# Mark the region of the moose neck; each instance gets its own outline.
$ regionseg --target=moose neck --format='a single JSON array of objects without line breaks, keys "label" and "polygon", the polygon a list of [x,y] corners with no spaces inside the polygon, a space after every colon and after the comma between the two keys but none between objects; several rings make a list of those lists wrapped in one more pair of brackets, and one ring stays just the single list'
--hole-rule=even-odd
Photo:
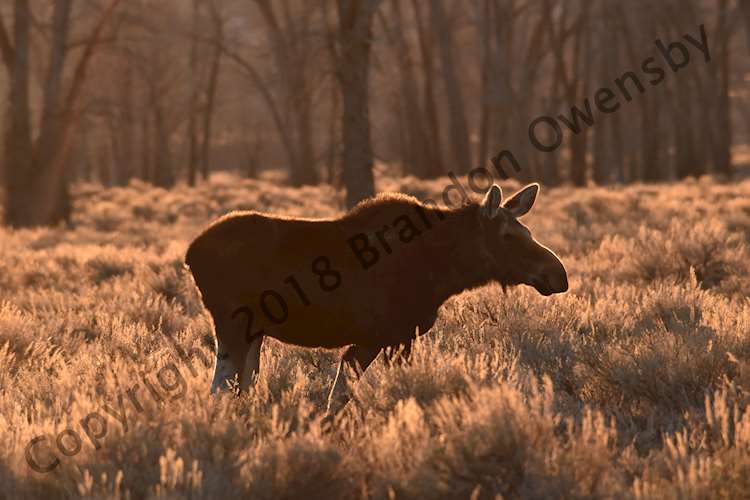
[{"label": "moose neck", "polygon": [[441,303],[450,297],[468,289],[484,285],[495,277],[492,262],[492,256],[488,254],[484,242],[484,236],[480,221],[479,206],[472,204],[449,211],[444,211],[446,218],[436,226],[430,242],[433,253],[434,296]]}]

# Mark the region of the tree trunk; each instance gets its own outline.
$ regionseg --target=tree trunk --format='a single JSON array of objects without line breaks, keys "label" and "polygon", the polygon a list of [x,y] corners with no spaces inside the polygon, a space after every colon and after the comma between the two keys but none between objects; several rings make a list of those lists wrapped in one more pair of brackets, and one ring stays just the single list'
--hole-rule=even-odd
[{"label": "tree trunk", "polygon": [[190,38],[190,54],[189,58],[190,72],[190,97],[188,123],[188,136],[189,144],[187,181],[189,186],[196,186],[198,163],[198,143],[197,118],[199,103],[198,52],[199,7],[199,0],[192,0],[192,32]]},{"label": "tree trunk", "polygon": [[491,132],[491,125],[492,109],[490,105],[496,84],[492,79],[493,67],[496,56],[493,52],[491,29],[493,23],[492,0],[481,0],[481,11],[478,30],[479,40],[479,45],[481,49],[480,70],[480,77],[479,134],[478,160],[482,162],[489,157],[489,139]]},{"label": "tree trunk", "polygon": [[121,88],[120,105],[121,110],[119,123],[120,127],[121,160],[116,173],[116,183],[121,186],[127,185],[130,181],[134,174],[134,161],[133,152],[135,148],[134,139],[134,121],[133,98],[133,79],[132,68],[128,65],[123,76]]},{"label": "tree trunk", "polygon": [[60,128],[61,110],[62,77],[66,54],[66,46],[71,6],[71,0],[59,0],[55,5],[55,10],[53,16],[53,36],[50,46],[50,60],[44,90],[41,125],[36,149],[38,155],[37,160],[43,168],[54,160],[53,156],[58,145]]},{"label": "tree trunk", "polygon": [[[610,115],[599,118],[594,131],[593,146],[593,167],[592,172],[594,182],[598,185],[607,185],[611,179],[612,167],[611,163],[612,159],[611,151],[613,144],[608,140],[612,138],[609,133],[614,116]],[[602,17],[596,35],[599,41],[598,46],[599,56],[598,60],[599,78],[602,83],[611,78],[613,67],[618,67],[616,59],[617,55],[617,47],[613,44],[607,42],[613,31],[612,27],[613,21],[607,12],[612,8],[608,0],[600,0],[599,11]]]},{"label": "tree trunk", "polygon": [[340,114],[340,101],[339,90],[335,85],[331,85],[330,89],[331,93],[331,97],[329,115],[328,146],[327,176],[326,180],[331,186],[338,187],[340,182],[338,165],[339,161],[339,131],[338,122]]},{"label": "tree trunk", "polygon": [[750,0],[739,0],[739,8],[743,17],[745,25],[745,31],[747,39],[748,50],[750,50]]},{"label": "tree trunk", "polygon": [[212,134],[212,127],[215,104],[221,65],[223,38],[223,22],[212,4],[212,13],[215,35],[219,42],[215,47],[212,63],[210,70],[208,86],[206,92],[206,101],[204,113],[203,130],[200,159],[202,176],[204,180],[208,180],[210,173],[210,161]]},{"label": "tree trunk", "polygon": [[715,107],[716,125],[716,142],[714,152],[714,170],[719,176],[727,177],[731,176],[731,156],[732,130],[730,112],[730,51],[729,44],[731,35],[727,20],[729,6],[727,0],[718,0],[717,5],[718,10],[717,33],[719,37],[717,64],[718,64],[718,73],[711,76],[717,80],[718,93],[716,98],[717,102]]},{"label": "tree trunk", "polygon": [[[296,112],[295,126],[298,147],[297,162],[292,167],[291,183],[295,186],[312,185],[317,184],[319,180],[315,159],[315,149],[313,145],[312,112],[309,95],[298,95],[296,101],[297,105],[292,105]],[[299,91],[307,94],[307,91]]]},{"label": "tree trunk", "polygon": [[164,112],[160,103],[156,99],[152,103],[154,129],[153,127],[155,149],[154,147],[155,158],[153,183],[157,186],[165,188],[171,188],[175,183],[175,178],[171,159],[171,155],[169,143],[169,134],[165,123]]},{"label": "tree trunk", "polygon": [[339,46],[337,70],[343,101],[342,132],[344,149],[343,156],[343,180],[347,190],[346,201],[347,207],[351,208],[361,200],[374,195],[373,156],[370,132],[369,101],[369,64],[371,44],[372,18],[380,0],[337,0],[339,23]]},{"label": "tree trunk", "polygon": [[213,119],[220,66],[221,54],[218,50],[215,54],[210,73],[209,82],[203,119],[203,126],[200,155],[201,175],[204,180],[208,180],[210,173],[210,162]]},{"label": "tree trunk", "polygon": [[29,98],[29,75],[30,71],[29,50],[29,36],[31,16],[28,0],[16,0],[14,10],[14,31],[13,35],[15,52],[13,56],[10,85],[8,115],[6,121],[8,125],[5,141],[5,178],[6,190],[5,217],[6,223],[14,227],[29,226],[39,224],[35,216],[36,196],[32,196],[36,191],[31,132]]},{"label": "tree trunk", "polygon": [[658,98],[653,99],[646,95],[641,96],[640,115],[640,134],[641,164],[639,173],[631,172],[630,176],[631,180],[639,179],[645,182],[657,182],[666,180],[668,176],[663,165],[659,158],[659,146],[661,142],[658,131],[659,129],[659,109],[662,108],[661,103],[662,100]]},{"label": "tree trunk", "polygon": [[586,165],[587,139],[587,135],[583,133],[571,137],[570,142],[570,166],[571,181],[573,185],[581,187],[586,185]]},{"label": "tree trunk", "polygon": [[[549,154],[545,154],[542,161],[542,181],[547,186],[556,186],[560,184],[559,161],[559,155],[553,152]],[[549,79],[550,87],[550,104],[546,109],[559,109],[560,103],[560,81],[555,77]]]},{"label": "tree trunk", "polygon": [[153,177],[153,157],[150,137],[151,139],[150,122],[149,117],[147,113],[143,113],[141,119],[141,179],[148,182],[152,181]]},{"label": "tree trunk", "polygon": [[[591,4],[584,0],[581,4],[580,25],[577,30],[573,51],[573,60],[572,65],[574,73],[571,78],[569,96],[570,102],[579,103],[583,97],[588,95],[591,67],[588,63],[587,57],[591,50],[590,17]],[[575,186],[585,186],[587,179],[587,161],[588,139],[590,128],[584,125],[579,133],[574,135],[571,139],[570,151],[571,155],[571,180]]]},{"label": "tree trunk", "polygon": [[433,33],[430,26],[423,18],[420,5],[420,0],[413,0],[413,6],[417,27],[417,32],[422,60],[423,75],[422,79],[424,87],[423,91],[425,119],[426,123],[425,133],[427,164],[429,168],[423,176],[427,178],[438,177],[446,173],[444,161],[442,141],[440,133],[440,125],[435,97],[434,83],[435,79],[433,61]]},{"label": "tree trunk", "polygon": [[440,35],[438,39],[438,46],[440,53],[442,74],[445,86],[448,108],[452,149],[453,170],[463,174],[472,168],[471,153],[469,141],[469,129],[467,123],[466,113],[453,52],[455,46],[452,33],[453,27],[447,20],[443,0],[432,0],[430,4],[431,21]]},{"label": "tree trunk", "polygon": [[676,153],[675,160],[675,170],[679,179],[683,179],[691,176],[696,178],[703,174],[702,167],[696,163],[695,149],[696,145],[691,126],[695,123],[694,112],[694,101],[686,81],[672,82],[674,85],[672,113],[673,129],[676,135],[675,149]]}]

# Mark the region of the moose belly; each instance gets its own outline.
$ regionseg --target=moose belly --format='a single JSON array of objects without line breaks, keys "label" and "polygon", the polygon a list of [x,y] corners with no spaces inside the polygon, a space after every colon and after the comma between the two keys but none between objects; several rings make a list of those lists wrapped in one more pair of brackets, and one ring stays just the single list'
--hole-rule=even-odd
[{"label": "moose belly", "polygon": [[350,311],[332,309],[321,307],[310,307],[309,309],[297,311],[296,315],[282,324],[270,325],[264,327],[265,334],[285,343],[312,348],[337,348],[370,340],[371,334],[359,328],[356,319]]}]

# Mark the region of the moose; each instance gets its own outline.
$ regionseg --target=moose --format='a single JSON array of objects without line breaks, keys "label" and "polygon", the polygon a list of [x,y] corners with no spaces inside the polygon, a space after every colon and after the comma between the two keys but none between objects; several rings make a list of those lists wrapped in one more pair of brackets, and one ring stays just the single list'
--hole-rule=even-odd
[{"label": "moose", "polygon": [[439,308],[450,296],[496,281],[504,287],[523,284],[532,286],[545,297],[569,289],[565,267],[553,252],[538,242],[518,219],[529,212],[538,196],[539,184],[527,185],[503,203],[502,189],[492,184],[482,201],[470,201],[459,207],[442,208],[403,194],[382,194],[361,202],[341,218],[309,219],[269,215],[253,211],[233,212],[215,221],[191,243],[184,259],[212,319],[217,343],[216,360],[211,392],[230,387],[230,381],[237,378],[239,391],[248,389],[259,372],[261,346],[264,337],[272,337],[282,342],[312,348],[345,348],[328,400],[327,417],[335,415],[349,402],[351,382],[359,378],[382,350],[390,361],[407,361],[415,338],[429,331],[436,320]]}]

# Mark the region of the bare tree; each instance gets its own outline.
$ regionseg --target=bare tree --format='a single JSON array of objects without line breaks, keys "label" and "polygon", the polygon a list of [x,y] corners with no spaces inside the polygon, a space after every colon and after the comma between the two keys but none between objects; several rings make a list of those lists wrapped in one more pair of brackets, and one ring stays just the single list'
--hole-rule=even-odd
[{"label": "bare tree", "polygon": [[0,17],[0,48],[10,81],[9,102],[4,158],[5,168],[5,219],[8,224],[19,227],[55,224],[68,219],[70,211],[67,164],[71,138],[79,116],[78,104],[89,66],[104,30],[120,0],[111,0],[100,13],[85,42],[66,89],[63,76],[66,61],[70,55],[68,44],[72,5],[72,0],[55,1],[46,75],[44,79],[40,124],[36,139],[33,138],[29,88],[31,67],[30,30],[32,15],[29,0],[14,0],[13,42],[7,33],[4,20]]},{"label": "bare tree", "polygon": [[[309,69],[314,62],[311,51],[312,42],[311,23],[315,11],[309,3],[303,3],[301,8],[293,13],[289,0],[271,2],[270,0],[254,0],[259,8],[272,44],[272,51],[276,68],[280,77],[279,83],[282,88],[282,105],[287,123],[284,127],[290,130],[293,136],[289,153],[290,161],[290,180],[293,185],[315,184],[320,180],[315,166],[315,153],[313,141],[312,110],[312,95],[313,79]],[[282,18],[277,12],[273,5],[281,5]]]},{"label": "bare tree", "polygon": [[389,24],[385,10],[381,10],[378,16],[394,58],[398,63],[398,85],[396,118],[398,123],[402,149],[400,153],[406,172],[410,173],[423,178],[434,177],[443,173],[435,168],[435,164],[440,162],[436,155],[437,149],[430,143],[425,125],[425,119],[417,78],[415,74],[415,64],[412,57],[411,48],[406,38],[407,27],[400,0],[393,0],[390,4],[390,12],[393,18],[393,23]]}]

